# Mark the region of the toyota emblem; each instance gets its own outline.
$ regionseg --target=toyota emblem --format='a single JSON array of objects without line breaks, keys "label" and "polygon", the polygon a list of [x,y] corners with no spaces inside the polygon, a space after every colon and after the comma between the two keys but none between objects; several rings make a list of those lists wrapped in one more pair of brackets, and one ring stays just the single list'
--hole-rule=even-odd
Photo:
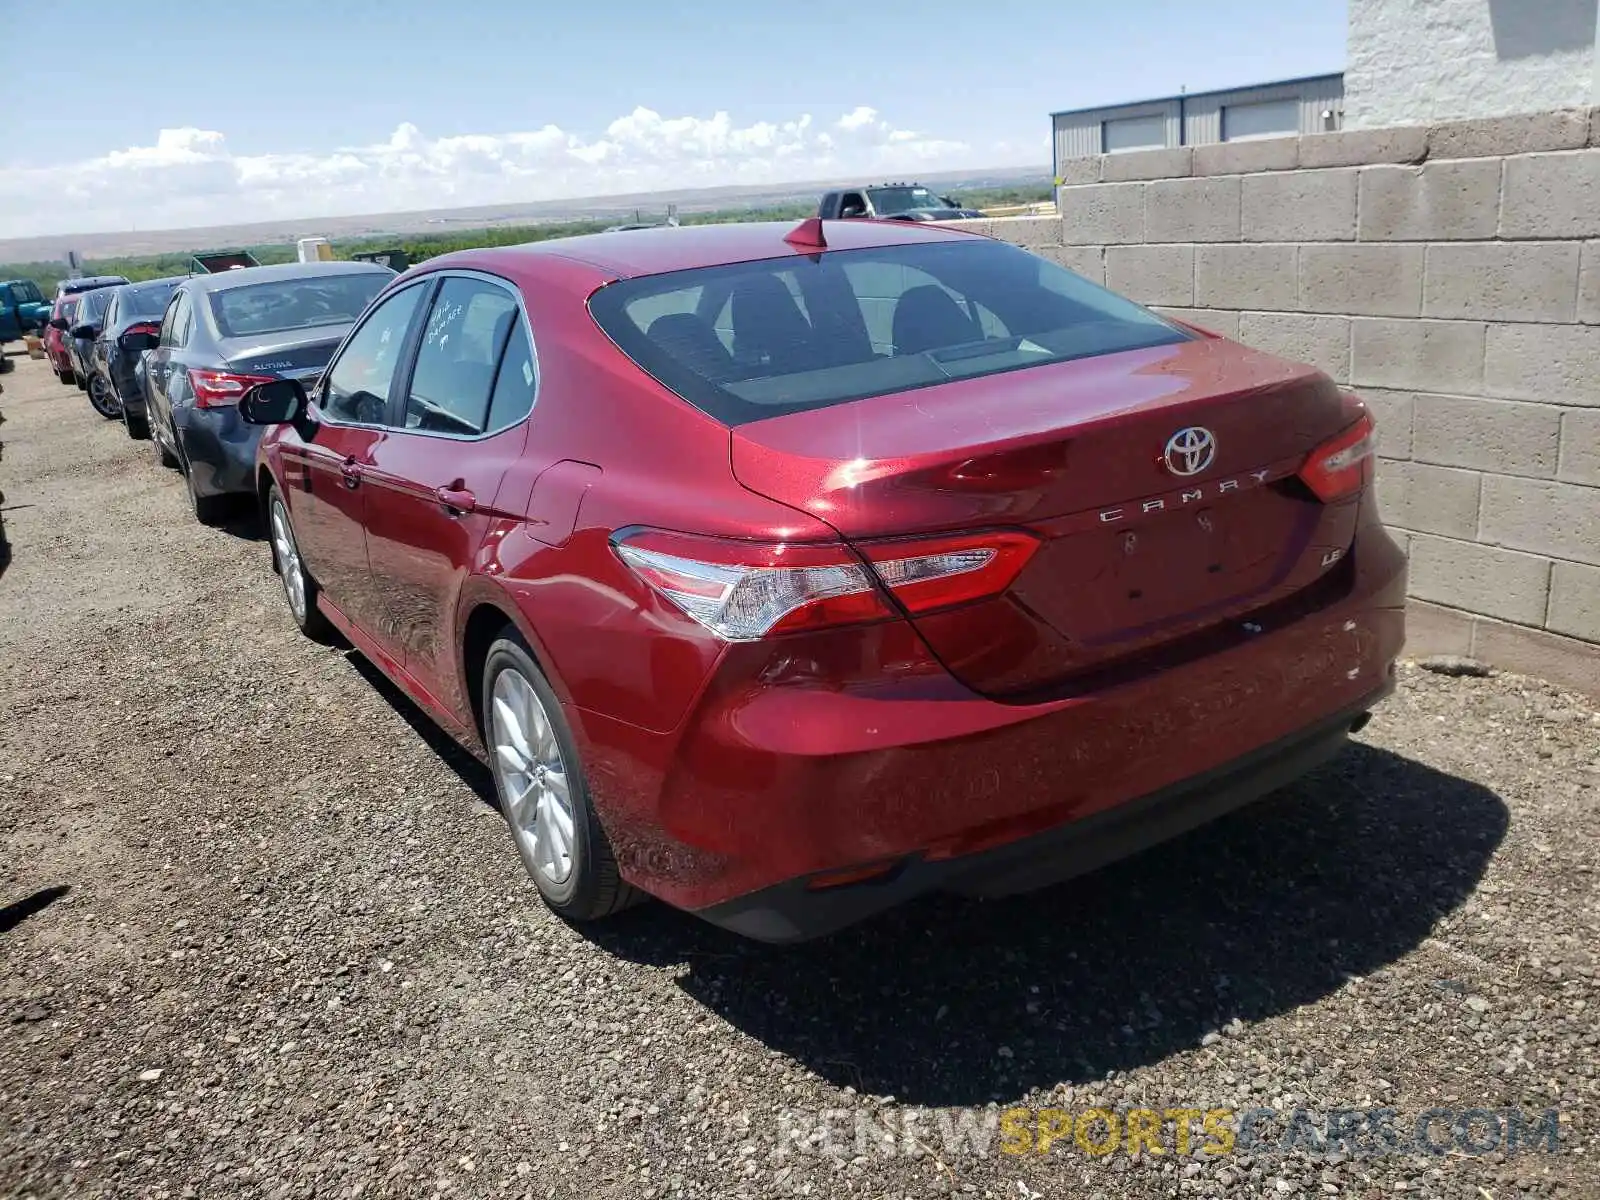
[{"label": "toyota emblem", "polygon": [[1179,430],[1170,437],[1165,446],[1163,457],[1164,464],[1172,474],[1182,477],[1194,476],[1212,466],[1216,449],[1216,439],[1209,429],[1192,425]]}]

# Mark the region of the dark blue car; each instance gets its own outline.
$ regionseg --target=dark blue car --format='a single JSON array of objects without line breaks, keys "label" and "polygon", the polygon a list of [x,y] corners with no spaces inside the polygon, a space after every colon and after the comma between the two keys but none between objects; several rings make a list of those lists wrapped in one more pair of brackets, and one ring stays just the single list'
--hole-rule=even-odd
[{"label": "dark blue car", "polygon": [[310,381],[320,375],[357,316],[397,272],[364,262],[323,261],[247,268],[185,278],[174,290],[156,334],[130,339],[136,348],[150,351],[144,356],[146,422],[161,464],[183,471],[195,517],[207,525],[222,520],[236,499],[253,496],[255,451],[261,427],[244,423],[237,413],[238,398],[253,384],[278,377]]},{"label": "dark blue car", "polygon": [[88,390],[92,401],[109,391],[109,404],[103,409],[97,401],[94,407],[110,418],[119,412],[131,438],[148,437],[145,398],[137,370],[142,352],[130,348],[141,343],[141,335],[158,336],[162,316],[174,290],[187,277],[173,276],[114,288],[90,354]]}]

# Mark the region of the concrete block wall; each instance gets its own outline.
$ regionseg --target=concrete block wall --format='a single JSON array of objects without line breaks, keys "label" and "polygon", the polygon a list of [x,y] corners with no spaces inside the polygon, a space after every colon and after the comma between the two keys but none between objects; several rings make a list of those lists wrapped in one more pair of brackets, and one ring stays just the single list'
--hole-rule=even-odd
[{"label": "concrete block wall", "polygon": [[1062,163],[1057,217],[968,222],[995,237],[1023,244],[1138,301],[1255,346],[1317,365],[1370,401],[1380,423],[1379,502],[1386,522],[1409,554],[1412,597],[1411,653],[1467,653],[1600,694],[1600,108],[1123,154]]}]

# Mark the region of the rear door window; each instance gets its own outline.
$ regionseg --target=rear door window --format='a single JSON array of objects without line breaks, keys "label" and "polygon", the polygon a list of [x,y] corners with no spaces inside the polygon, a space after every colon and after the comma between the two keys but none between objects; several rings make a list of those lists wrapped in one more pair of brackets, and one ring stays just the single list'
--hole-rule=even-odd
[{"label": "rear door window", "polygon": [[[404,428],[418,431],[474,436],[487,431],[497,372],[520,313],[515,298],[507,288],[477,277],[451,276],[442,282],[423,328],[404,413]],[[532,383],[531,356],[527,362],[529,388]]]},{"label": "rear door window", "polygon": [[537,385],[537,364],[533,347],[526,324],[519,314],[514,324],[499,366],[491,398],[485,433],[494,433],[516,424],[532,411]]},{"label": "rear door window", "polygon": [[184,346],[189,340],[189,329],[194,321],[194,302],[187,291],[180,291],[166,307],[166,315],[162,319],[162,334],[157,342],[158,346],[169,347]]},{"label": "rear door window", "polygon": [[191,310],[189,292],[179,292],[167,309],[162,324],[158,342],[161,347],[173,347],[182,345],[188,326],[188,316]]},{"label": "rear door window", "polygon": [[709,415],[730,425],[925,386],[1089,357],[1189,341],[1194,336],[1156,314],[1037,255],[998,241],[966,238],[802,255],[623,279],[600,289],[590,300],[592,315],[619,347],[654,378]]},{"label": "rear door window", "polygon": [[182,293],[178,311],[175,317],[173,345],[180,347],[188,345],[193,328],[194,308],[194,298],[191,292]]}]

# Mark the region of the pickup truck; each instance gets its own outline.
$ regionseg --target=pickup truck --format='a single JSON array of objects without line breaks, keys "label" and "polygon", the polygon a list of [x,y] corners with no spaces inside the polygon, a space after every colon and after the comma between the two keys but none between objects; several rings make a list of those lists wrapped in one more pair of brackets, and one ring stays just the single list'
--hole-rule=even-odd
[{"label": "pickup truck", "polygon": [[18,340],[28,333],[41,331],[49,320],[52,304],[43,295],[37,283],[30,279],[14,279],[0,283],[0,343]]},{"label": "pickup truck", "polygon": [[242,250],[219,250],[198,252],[192,255],[188,271],[189,275],[215,273],[228,270],[254,267],[262,265],[248,251]]},{"label": "pickup truck", "polygon": [[968,219],[982,217],[981,211],[963,207],[954,199],[936,194],[922,185],[913,183],[885,183],[827,192],[821,199],[817,214],[822,220],[870,218],[923,222]]}]

